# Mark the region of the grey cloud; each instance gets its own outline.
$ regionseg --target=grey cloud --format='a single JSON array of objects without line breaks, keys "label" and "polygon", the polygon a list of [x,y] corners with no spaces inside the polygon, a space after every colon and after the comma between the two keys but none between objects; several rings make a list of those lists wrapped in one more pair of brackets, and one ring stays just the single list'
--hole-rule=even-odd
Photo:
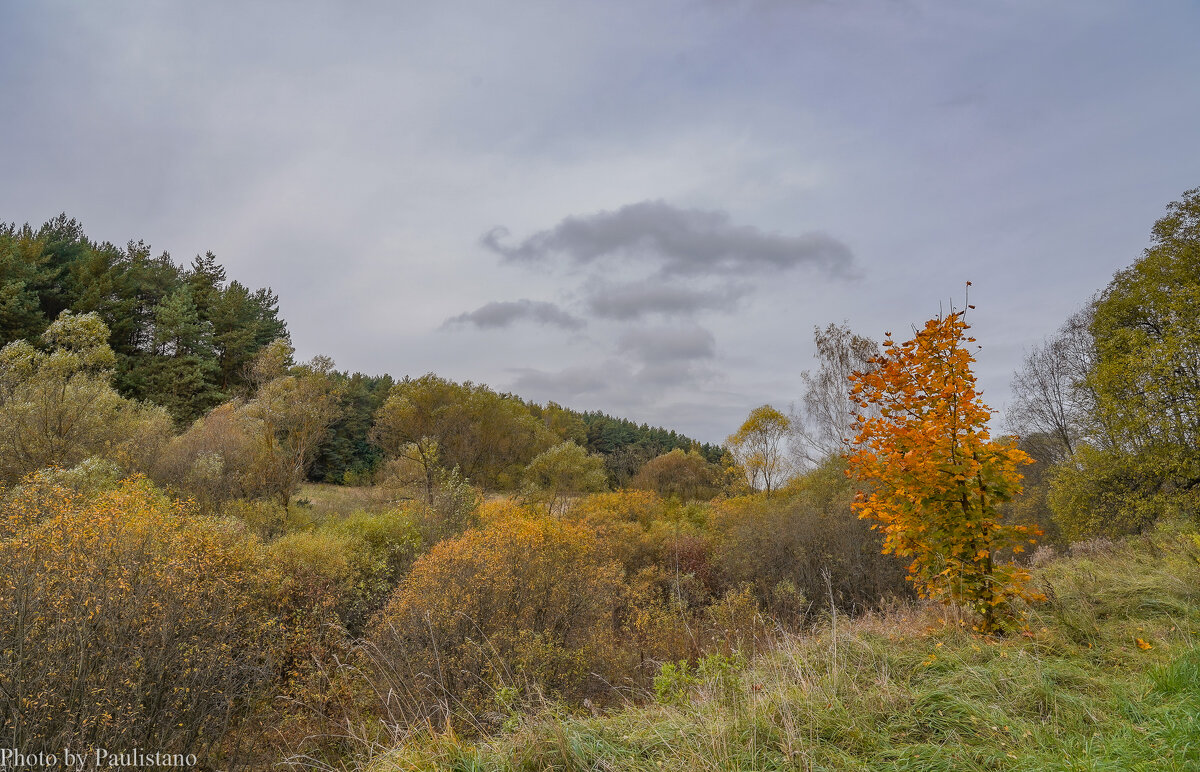
[{"label": "grey cloud", "polygon": [[827,235],[816,232],[793,236],[764,232],[754,227],[733,224],[724,211],[675,208],[663,201],[645,201],[590,215],[567,217],[553,228],[536,233],[512,246],[502,242],[510,233],[503,227],[494,228],[482,237],[481,244],[512,262],[538,262],[558,255],[577,265],[591,265],[603,260],[624,257],[655,264],[663,276],[741,276],[789,269],[801,265],[810,265],[837,276],[852,276],[854,259],[848,246]]},{"label": "grey cloud", "polygon": [[666,392],[712,380],[716,374],[705,362],[715,357],[715,341],[712,332],[698,326],[691,327],[638,329],[628,331],[618,339],[617,356],[595,364],[574,366],[555,371],[526,368],[517,370],[513,388],[518,393],[540,399],[551,399],[562,402],[583,398],[605,404],[639,404],[652,402]]},{"label": "grey cloud", "polygon": [[583,320],[565,311],[553,303],[524,299],[514,301],[490,302],[473,311],[449,318],[443,324],[443,328],[453,327],[470,324],[480,329],[494,329],[507,327],[517,322],[526,321],[573,330],[580,330],[586,325]]},{"label": "grey cloud", "polygon": [[708,330],[698,326],[682,328],[634,329],[623,334],[618,341],[618,350],[651,367],[660,367],[663,363],[712,358],[715,354],[715,340],[713,334]]},{"label": "grey cloud", "polygon": [[706,310],[733,310],[739,299],[750,290],[744,285],[729,285],[720,289],[704,290],[661,282],[633,282],[617,284],[598,284],[588,289],[586,302],[588,310],[597,317],[620,320],[636,319],[651,313],[660,313],[665,315],[688,314]]}]

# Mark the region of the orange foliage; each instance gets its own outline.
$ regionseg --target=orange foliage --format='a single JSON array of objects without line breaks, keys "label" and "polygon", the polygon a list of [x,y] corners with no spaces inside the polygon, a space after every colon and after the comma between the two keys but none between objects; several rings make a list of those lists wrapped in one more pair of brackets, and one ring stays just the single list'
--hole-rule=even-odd
[{"label": "orange foliage", "polygon": [[1034,527],[1003,524],[997,505],[1021,491],[1019,466],[1032,462],[1011,440],[992,440],[986,425],[992,412],[980,401],[971,367],[974,359],[964,344],[972,343],[962,311],[929,321],[911,340],[896,345],[888,333],[884,354],[873,362],[875,370],[853,373],[851,392],[861,407],[878,407],[878,416],[858,416],[854,451],[848,455],[849,474],[872,487],[857,496],[853,507],[860,517],[876,520],[885,537],[884,552],[911,559],[908,576],[926,596],[965,602],[981,615],[980,631],[991,632],[1014,598],[1033,599],[1036,594],[1027,588],[1028,573],[1011,563],[1000,563],[996,553],[1007,548],[1017,553],[1039,533]]}]

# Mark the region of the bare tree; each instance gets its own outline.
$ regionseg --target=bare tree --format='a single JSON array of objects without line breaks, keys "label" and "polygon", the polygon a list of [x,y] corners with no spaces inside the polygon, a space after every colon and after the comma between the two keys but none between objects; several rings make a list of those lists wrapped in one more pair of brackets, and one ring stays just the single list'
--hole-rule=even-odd
[{"label": "bare tree", "polygon": [[804,391],[801,409],[793,418],[793,455],[800,466],[816,466],[831,456],[842,453],[847,439],[853,436],[854,415],[862,410],[849,396],[850,376],[853,372],[869,370],[875,357],[880,353],[878,344],[869,338],[857,335],[844,323],[840,325],[830,323],[824,329],[813,327],[819,367],[816,371],[803,373]]},{"label": "bare tree", "polygon": [[1053,338],[1048,339],[1028,353],[1020,369],[1014,373],[1011,383],[1013,401],[1007,412],[1006,421],[1010,430],[1019,435],[1045,435],[1053,440],[1055,461],[1072,456],[1082,438],[1100,427],[1089,427],[1089,419],[1094,413],[1095,398],[1086,380],[1092,365],[1094,348],[1091,332],[1093,308],[1090,304],[1072,315]]}]

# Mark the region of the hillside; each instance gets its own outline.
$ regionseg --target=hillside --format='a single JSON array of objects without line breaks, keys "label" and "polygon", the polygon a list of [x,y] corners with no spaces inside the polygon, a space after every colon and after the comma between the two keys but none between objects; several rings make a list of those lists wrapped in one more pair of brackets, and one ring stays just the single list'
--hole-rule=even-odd
[{"label": "hillside", "polygon": [[1036,571],[1036,583],[1051,600],[1027,611],[1025,630],[1005,638],[981,637],[959,627],[952,611],[929,605],[903,605],[855,619],[829,617],[813,632],[795,637],[761,630],[763,651],[746,663],[712,654],[695,671],[666,673],[656,680],[656,694],[605,715],[587,716],[550,704],[529,718],[515,718],[509,731],[475,744],[451,734],[415,735],[371,765],[371,770],[451,769],[468,770],[930,770],[1185,770],[1200,767],[1200,533],[1165,528],[1115,545],[1098,540],[1075,545],[1069,556],[1048,562]]}]

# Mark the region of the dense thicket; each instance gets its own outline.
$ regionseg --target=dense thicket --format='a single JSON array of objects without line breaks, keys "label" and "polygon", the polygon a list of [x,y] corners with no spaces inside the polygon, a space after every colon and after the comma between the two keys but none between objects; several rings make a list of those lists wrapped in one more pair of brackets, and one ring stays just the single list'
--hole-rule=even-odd
[{"label": "dense thicket", "polygon": [[266,600],[267,568],[256,541],[234,522],[192,516],[183,505],[169,500],[142,480],[131,480],[96,496],[84,497],[44,477],[4,496],[0,490],[0,702],[0,743],[28,754],[61,752],[63,748],[146,748],[165,753],[196,754],[205,762],[231,754],[226,740],[254,708],[271,679],[271,651],[279,635]]}]

